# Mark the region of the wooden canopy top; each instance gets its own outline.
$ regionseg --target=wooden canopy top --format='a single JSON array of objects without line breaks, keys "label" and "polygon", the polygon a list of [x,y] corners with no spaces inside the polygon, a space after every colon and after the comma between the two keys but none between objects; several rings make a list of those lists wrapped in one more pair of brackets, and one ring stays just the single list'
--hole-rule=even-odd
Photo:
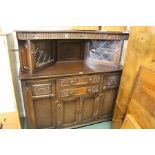
[{"label": "wooden canopy top", "polygon": [[102,40],[128,40],[129,34],[128,32],[110,32],[98,30],[83,31],[79,30],[63,30],[65,31],[59,30],[48,31],[46,30],[31,30],[27,31],[16,31],[18,41],[19,40],[30,40],[47,39],[85,39]]}]

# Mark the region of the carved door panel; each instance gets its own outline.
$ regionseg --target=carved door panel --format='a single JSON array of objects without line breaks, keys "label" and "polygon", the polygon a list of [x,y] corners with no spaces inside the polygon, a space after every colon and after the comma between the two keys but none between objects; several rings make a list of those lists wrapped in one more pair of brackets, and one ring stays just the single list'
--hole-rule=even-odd
[{"label": "carved door panel", "polygon": [[109,89],[105,90],[101,97],[101,102],[99,110],[100,108],[100,118],[112,118],[114,108],[115,104],[115,102],[117,95],[117,88],[112,88],[114,89]]},{"label": "carved door panel", "polygon": [[83,41],[79,40],[75,40],[75,39],[73,40],[59,40],[58,43],[58,61],[64,61],[77,60],[81,60],[83,59],[84,51],[84,46]]},{"label": "carved door panel", "polygon": [[58,102],[57,107],[57,126],[58,128],[62,128],[74,126],[78,124],[79,117],[80,107],[80,99],[78,98],[70,98],[68,99],[63,99]]},{"label": "carved door panel", "polygon": [[96,95],[90,95],[88,96],[82,97],[81,112],[81,123],[88,123],[92,121],[92,120],[96,120],[98,115],[99,105],[100,101],[100,97]]},{"label": "carved door panel", "polygon": [[28,120],[28,124],[29,128],[53,128],[56,126],[56,122],[55,118],[56,114],[55,99],[55,86],[54,81],[34,81],[29,83],[28,84],[27,90],[28,102],[24,104],[27,104],[27,108],[28,107],[26,112],[30,119]]}]

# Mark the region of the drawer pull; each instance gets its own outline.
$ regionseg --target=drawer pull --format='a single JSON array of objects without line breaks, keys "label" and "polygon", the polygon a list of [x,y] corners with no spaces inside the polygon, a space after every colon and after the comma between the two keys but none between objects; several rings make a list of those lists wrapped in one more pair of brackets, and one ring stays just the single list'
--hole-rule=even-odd
[{"label": "drawer pull", "polygon": [[72,84],[76,82],[72,80],[73,81],[70,81],[71,86]]},{"label": "drawer pull", "polygon": [[37,99],[44,98],[55,97],[55,94],[50,94],[48,95],[42,95],[36,96],[32,96],[32,99]]},{"label": "drawer pull", "polygon": [[69,91],[69,95],[75,95],[75,91],[71,91],[70,93]]},{"label": "drawer pull", "polygon": [[106,90],[106,86],[105,87],[104,85],[103,90]]},{"label": "drawer pull", "polygon": [[93,81],[92,77],[91,79],[90,77],[88,81],[91,83]]},{"label": "drawer pull", "polygon": [[107,84],[108,86],[117,85],[118,83],[118,76],[112,76],[108,78],[108,83]]},{"label": "drawer pull", "polygon": [[87,90],[90,95],[92,93],[92,89],[90,88],[87,89]]}]

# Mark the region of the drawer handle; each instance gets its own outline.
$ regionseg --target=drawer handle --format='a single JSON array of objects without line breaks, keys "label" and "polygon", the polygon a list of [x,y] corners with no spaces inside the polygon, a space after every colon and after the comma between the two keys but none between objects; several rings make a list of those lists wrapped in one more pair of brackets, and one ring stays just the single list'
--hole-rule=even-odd
[{"label": "drawer handle", "polygon": [[69,95],[75,95],[75,93],[76,92],[73,91],[69,92]]},{"label": "drawer handle", "polygon": [[32,96],[32,99],[38,99],[42,98],[55,97],[55,94],[50,94],[48,95],[42,95],[36,96]]},{"label": "drawer handle", "polygon": [[74,82],[73,79],[72,81],[70,81],[71,86]]},{"label": "drawer handle", "polygon": [[92,93],[92,89],[90,88],[87,89],[87,90],[89,94]]},{"label": "drawer handle", "polygon": [[93,81],[92,77],[91,79],[90,77],[88,81],[91,83]]},{"label": "drawer handle", "polygon": [[105,87],[104,85],[103,90],[106,90],[106,86]]}]

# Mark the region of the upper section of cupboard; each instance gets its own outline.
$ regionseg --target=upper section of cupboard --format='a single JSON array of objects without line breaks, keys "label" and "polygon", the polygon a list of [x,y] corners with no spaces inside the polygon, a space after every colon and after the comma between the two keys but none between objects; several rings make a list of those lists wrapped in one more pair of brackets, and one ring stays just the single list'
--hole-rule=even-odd
[{"label": "upper section of cupboard", "polygon": [[53,64],[53,65],[57,62],[78,61],[80,60],[88,62],[87,63],[89,67],[91,63],[99,65],[104,64],[112,66],[116,66],[119,65],[124,40],[128,40],[128,33],[116,32],[91,31],[75,31],[72,30],[68,31],[17,31],[16,33],[19,46],[19,51],[21,66],[21,72],[34,72],[39,70],[45,67]]}]

